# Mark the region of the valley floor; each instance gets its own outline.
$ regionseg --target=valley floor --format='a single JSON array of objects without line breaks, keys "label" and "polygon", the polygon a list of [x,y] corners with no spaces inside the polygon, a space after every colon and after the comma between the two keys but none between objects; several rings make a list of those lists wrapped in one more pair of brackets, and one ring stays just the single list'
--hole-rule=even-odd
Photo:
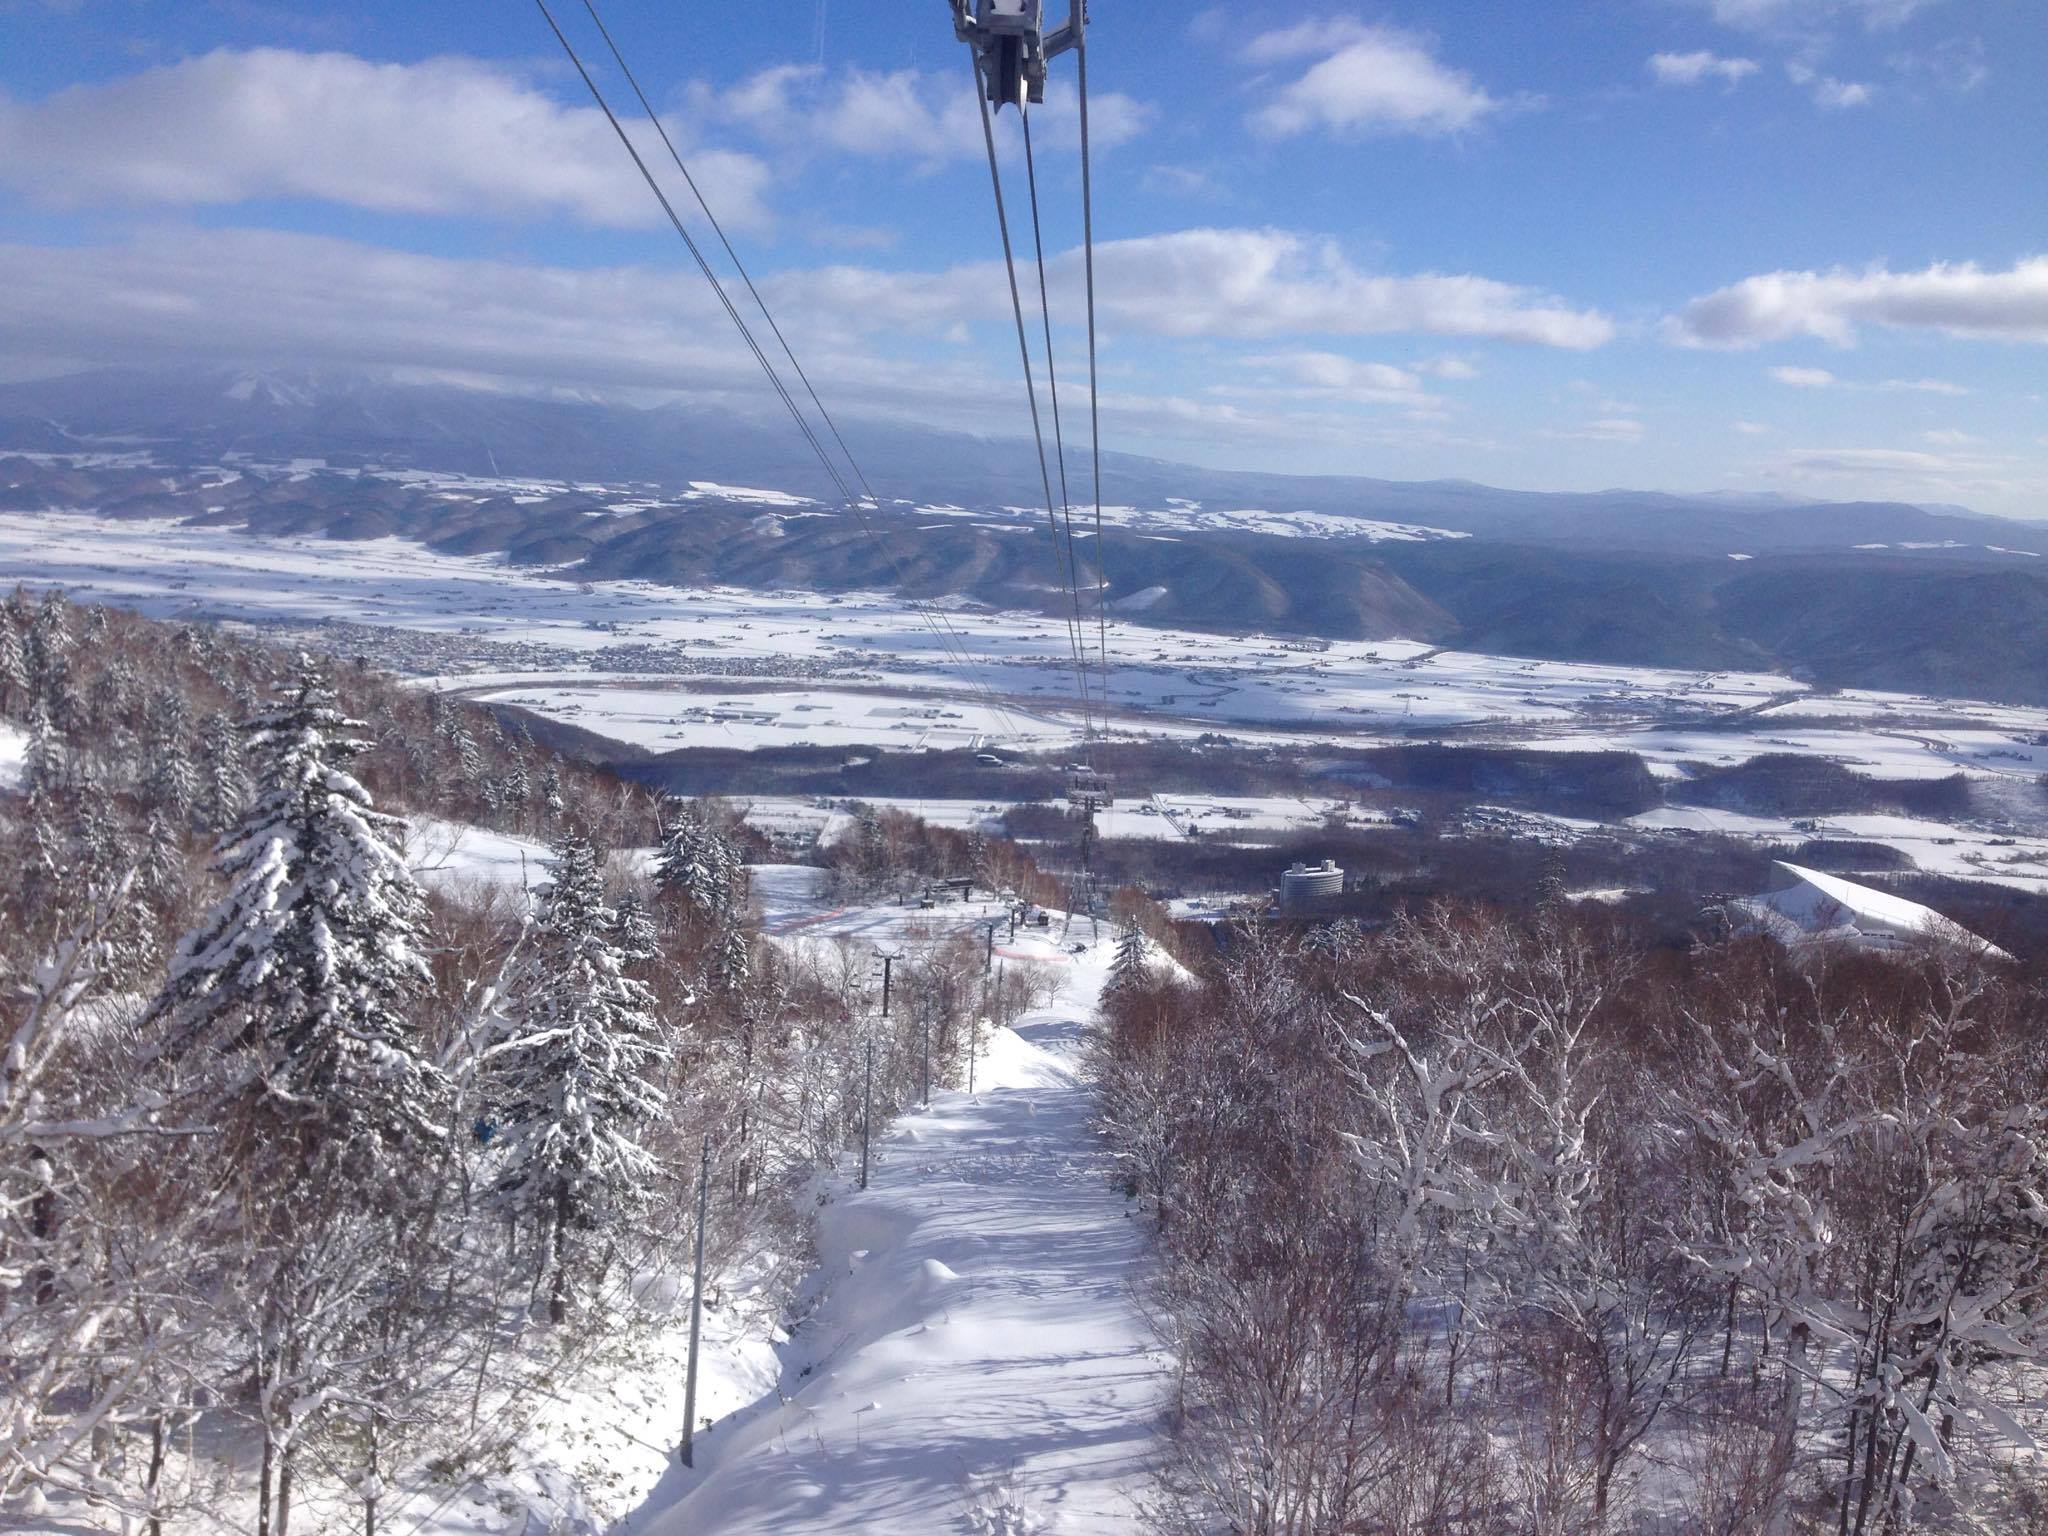
[{"label": "valley floor", "polygon": [[877,1149],[870,1189],[840,1192],[820,1210],[816,1305],[786,1349],[777,1391],[699,1436],[696,1469],[674,1468],[642,1509],[618,1526],[621,1536],[772,1533],[1088,1533],[1132,1530],[1158,1443],[1169,1370],[1138,1311],[1131,1286],[1146,1265],[1144,1228],[1113,1186],[1091,1125],[1091,1093],[1076,1069],[1109,958],[1106,942],[1073,959],[1060,1001],[995,1036],[977,1070],[976,1092],[938,1092],[926,1111],[902,1118]]}]

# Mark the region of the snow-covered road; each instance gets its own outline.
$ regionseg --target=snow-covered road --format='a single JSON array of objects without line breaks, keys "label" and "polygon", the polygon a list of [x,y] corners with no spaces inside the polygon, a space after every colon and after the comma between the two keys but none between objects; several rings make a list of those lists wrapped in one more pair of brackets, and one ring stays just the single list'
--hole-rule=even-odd
[{"label": "snow-covered road", "polygon": [[1090,1124],[1089,1091],[1073,1070],[1109,957],[1106,943],[1077,963],[1060,1004],[997,1034],[978,1070],[978,1091],[938,1093],[927,1111],[901,1119],[880,1149],[868,1191],[844,1191],[819,1212],[822,1297],[787,1350],[780,1392],[699,1436],[696,1470],[675,1469],[620,1530],[638,1536],[778,1536],[799,1532],[927,1535],[955,1531],[997,1536],[1134,1531],[1160,1426],[1168,1370],[1137,1311],[1130,1288],[1146,1261],[1143,1227],[1112,1184]]}]

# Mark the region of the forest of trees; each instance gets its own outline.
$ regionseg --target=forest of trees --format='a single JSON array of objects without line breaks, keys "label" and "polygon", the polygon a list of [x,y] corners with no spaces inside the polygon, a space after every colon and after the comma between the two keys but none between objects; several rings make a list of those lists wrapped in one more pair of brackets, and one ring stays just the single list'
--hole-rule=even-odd
[{"label": "forest of trees", "polygon": [[2035,1449],[2048,1367],[2048,1041],[2039,991],[1969,955],[1931,950],[1909,962],[1847,952],[1792,955],[1761,938],[1679,949],[1649,945],[1614,916],[1550,905],[1522,913],[1436,904],[1371,935],[1343,922],[1298,937],[1249,927],[1233,933],[1195,983],[1136,969],[1109,990],[1100,1056],[1104,1124],[1129,1181],[1156,1217],[1161,1266],[1150,1300],[1179,1364],[1173,1456],[1157,1513],[1167,1530],[1473,1536],[1679,1531],[1701,1533],[2048,1532],[2048,1488]]},{"label": "forest of trees", "polygon": [[[798,1192],[860,1133],[869,1078],[877,1117],[915,1097],[928,1058],[936,1083],[962,1076],[982,1018],[1004,1020],[1032,1001],[1018,985],[987,987],[975,944],[915,944],[896,966],[893,1016],[878,1017],[875,966],[848,950],[800,959],[761,941],[745,887],[751,835],[718,803],[666,801],[540,748],[485,710],[199,626],[175,627],[19,591],[0,604],[0,717],[28,739],[19,793],[0,793],[0,848],[12,870],[0,908],[0,1520],[66,1512],[102,1529],[377,1530],[417,1519],[517,1439],[532,1386],[566,1381],[631,1332],[636,1307],[686,1281],[703,1147],[713,1168],[707,1232],[715,1275],[802,1261]],[[407,863],[408,818],[429,815],[543,839],[550,851],[531,891],[428,892]],[[886,814],[863,816],[844,877],[878,886],[976,864],[1026,890],[1041,881],[1024,856]]]}]

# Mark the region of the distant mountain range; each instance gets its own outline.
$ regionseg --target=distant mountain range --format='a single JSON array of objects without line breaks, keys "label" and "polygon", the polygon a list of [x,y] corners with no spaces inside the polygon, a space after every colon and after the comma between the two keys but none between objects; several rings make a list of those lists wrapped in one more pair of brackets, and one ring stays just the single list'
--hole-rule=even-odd
[{"label": "distant mountain range", "polygon": [[[1134,621],[1373,638],[1395,635],[1535,657],[1711,667],[1778,667],[1820,682],[2048,702],[2048,526],[1902,503],[1812,503],[1730,494],[1516,492],[1456,480],[1419,483],[1207,469],[1125,454],[1105,454],[1102,564],[1113,610]],[[0,386],[0,454],[145,455],[151,464],[189,473],[225,463],[255,466],[230,496],[111,463],[84,470],[15,458],[0,466],[0,503],[17,510],[83,505],[115,515],[195,515],[265,530],[357,537],[396,533],[444,548],[582,567],[584,574],[826,590],[898,586],[1010,605],[1047,603],[1056,584],[1042,506],[1029,513],[1038,468],[1030,444],[850,420],[840,423],[880,497],[886,553],[834,502],[816,461],[790,426],[697,407],[646,407],[364,377],[196,370],[104,372]],[[475,480],[457,502],[393,471]],[[1081,540],[1086,585],[1094,584],[1093,538]],[[506,480],[555,482],[519,496]]]}]

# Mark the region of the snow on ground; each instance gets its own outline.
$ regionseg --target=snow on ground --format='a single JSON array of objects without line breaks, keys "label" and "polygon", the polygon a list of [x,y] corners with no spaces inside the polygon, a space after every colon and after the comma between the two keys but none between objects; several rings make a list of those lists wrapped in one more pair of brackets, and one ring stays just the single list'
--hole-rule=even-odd
[{"label": "snow on ground", "polygon": [[655,751],[687,747],[832,746],[876,745],[906,751],[976,748],[1000,734],[1008,744],[1060,745],[1076,738],[1076,725],[1056,716],[1039,716],[1013,708],[998,712],[978,702],[905,698],[816,688],[767,689],[725,694],[644,685],[637,687],[520,687],[477,694],[483,702],[514,705]]},{"label": "snow on ground", "polygon": [[[545,882],[552,851],[546,842],[428,816],[409,816],[405,850],[411,872],[428,888],[453,899],[478,898],[497,890],[521,894],[526,900]],[[644,875],[651,871],[659,850],[649,847],[616,850],[610,858],[613,871],[631,870]]]},{"label": "snow on ground", "polygon": [[1956,943],[2004,957],[2001,952],[1939,912],[1886,891],[1779,860],[1774,865],[1775,881],[1769,890],[1746,901],[1748,907],[1777,913],[1811,936],[1824,937],[1845,931],[1861,942],[1881,947],[1931,938]]},{"label": "snow on ground", "polygon": [[408,865],[423,884],[438,892],[457,897],[495,888],[529,892],[545,882],[550,851],[544,843],[432,817],[410,817],[405,849]]},{"label": "snow on ground", "polygon": [[777,1389],[699,1437],[696,1469],[674,1468],[617,1536],[781,1536],[808,1531],[913,1536],[945,1531],[1079,1535],[1131,1532],[1157,1446],[1170,1369],[1139,1314],[1129,1286],[1147,1263],[1143,1230],[1114,1186],[1090,1121],[1090,1096],[1075,1067],[1112,951],[1105,941],[1078,958],[1059,1004],[996,1033],[977,1071],[977,1093],[939,1092],[925,1111],[902,1118],[879,1146],[869,1190],[845,1189],[819,1211],[820,1294],[813,1312],[784,1351]]},{"label": "snow on ground", "polygon": [[[1761,755],[1788,755],[1830,760],[1872,777],[1890,779],[1936,779],[1961,773],[1969,777],[2031,779],[2048,770],[2048,741],[2034,739],[2048,733],[2048,712],[1955,702],[1943,706],[1951,725],[1886,725],[1891,709],[1863,709],[1867,724],[1800,728],[1778,710],[1749,717],[1745,729],[1708,728],[1678,729],[1647,725],[1618,729],[1597,728],[1516,740],[1516,747],[1562,751],[1623,751],[1637,753],[1658,777],[1682,779],[1693,765],[1735,766]],[[1829,715],[1828,700],[1807,706],[1815,715]],[[2001,719],[2011,722],[2001,729],[1991,723]],[[1859,713],[1854,705],[1844,715]]]},{"label": "snow on ground", "polygon": [[832,871],[804,865],[763,864],[749,867],[751,895],[760,915],[764,934],[791,951],[816,946],[850,944],[877,951],[895,951],[965,935],[987,943],[990,927],[997,929],[991,953],[998,960],[1042,968],[1050,966],[1086,969],[1087,960],[1076,953],[1110,937],[1111,924],[1085,915],[1046,914],[1047,924],[1027,923],[1013,933],[1010,928],[1011,903],[978,891],[976,900],[942,900],[926,907],[915,889],[896,902],[848,901],[833,894]]},{"label": "snow on ground", "polygon": [[[497,556],[445,556],[399,539],[254,538],[232,529],[59,513],[0,513],[0,579],[64,583],[80,601],[110,600],[169,618],[224,618],[274,628],[342,621],[390,630],[390,661],[428,673],[422,683],[519,703],[609,737],[661,750],[692,746],[1066,747],[1082,736],[1064,623],[1044,615],[950,606],[974,667],[963,670],[901,601],[884,595],[669,588],[646,582],[583,583],[569,570],[516,567]],[[1886,779],[1966,775],[2018,785],[2048,770],[2048,710],[1852,690],[1820,695],[1782,676],[1547,662],[1442,650],[1411,640],[1327,641],[1150,629],[1111,619],[1108,627],[1113,734],[1183,741],[1216,730],[1246,744],[1434,740],[1637,753],[1665,779],[1774,752],[1813,755]],[[1221,800],[1116,804],[1103,819],[1108,836],[1263,833],[1314,824],[1329,803],[1233,804]],[[2029,883],[2048,880],[2037,850],[1990,831],[1901,832],[1922,868]],[[981,801],[904,801],[899,806],[946,825],[980,826],[1000,814]],[[798,841],[807,818],[829,839],[832,815],[756,809],[755,817],[781,815]]]},{"label": "snow on ground", "polygon": [[[444,555],[401,539],[266,538],[168,520],[112,521],[81,513],[0,513],[0,577],[66,585],[80,601],[109,600],[167,618],[222,618],[272,626],[339,621],[528,650],[533,667],[473,664],[437,682],[481,689],[595,690],[618,697],[541,698],[541,707],[574,704],[577,723],[633,741],[657,725],[665,738],[685,709],[764,710],[785,723],[827,713],[794,694],[768,707],[751,701],[752,687],[678,702],[650,698],[647,674],[594,673],[585,659],[617,646],[685,657],[713,677],[720,663],[777,663],[858,680],[874,693],[856,707],[924,706],[977,685],[995,689],[1012,721],[975,718],[957,702],[939,705],[963,718],[936,726],[1034,741],[1079,734],[1066,628],[1053,616],[955,607],[955,629],[974,661],[964,672],[902,601],[882,595],[669,588],[646,582],[582,583],[572,571],[513,566],[501,557]],[[1799,693],[1800,685],[1768,675],[1554,663],[1436,650],[1417,640],[1317,641],[1148,628],[1110,621],[1111,705],[1124,724],[1180,736],[1221,728],[1294,739],[1340,741],[1492,722],[1569,727],[1684,711],[1707,716]],[[726,744],[756,722],[707,718],[687,738]]]},{"label": "snow on ground", "polygon": [[25,765],[28,742],[27,732],[4,722],[0,722],[0,789],[13,789],[20,785]]},{"label": "snow on ground", "polygon": [[[1254,842],[1270,841],[1272,835],[1319,829],[1334,820],[1351,829],[1389,824],[1385,815],[1336,798],[1289,796],[1224,796],[1161,792],[1143,798],[1122,800],[1097,813],[1098,832],[1105,838],[1172,840],[1196,837],[1226,843],[1243,836]],[[846,834],[853,822],[842,801],[819,797],[734,797],[750,826],[801,845],[827,846]],[[868,797],[865,804],[902,811],[928,823],[964,831],[995,829],[1012,805],[983,799]]]},{"label": "snow on ground", "polygon": [[[643,1504],[673,1464],[680,1437],[688,1335],[689,1289],[687,1272],[635,1276],[635,1314],[597,1358],[577,1359],[572,1368],[547,1368],[546,1356],[535,1357],[533,1374],[500,1404],[486,1404],[477,1444],[504,1446],[491,1460],[503,1470],[457,1487],[428,1483],[386,1498],[381,1528],[417,1536],[528,1536],[537,1532],[601,1532]],[[776,1347],[783,1337],[763,1306],[755,1275],[723,1277],[715,1292],[707,1285],[697,1405],[700,1415],[720,1419],[771,1391],[779,1366]],[[339,1505],[332,1529],[357,1529],[361,1515]],[[623,1315],[627,1300],[621,1294],[613,1304]]]},{"label": "snow on ground", "polygon": [[1705,807],[1665,806],[1631,818],[1628,825],[1640,829],[1679,832],[1710,832],[1759,843],[1796,844],[1815,838],[1881,843],[1906,854],[1920,871],[1958,878],[1988,880],[2024,889],[2048,891],[2048,838],[2025,836],[1993,826],[1959,825],[1883,813],[1842,814],[1813,819],[1801,827],[1789,819],[1759,816]]}]

